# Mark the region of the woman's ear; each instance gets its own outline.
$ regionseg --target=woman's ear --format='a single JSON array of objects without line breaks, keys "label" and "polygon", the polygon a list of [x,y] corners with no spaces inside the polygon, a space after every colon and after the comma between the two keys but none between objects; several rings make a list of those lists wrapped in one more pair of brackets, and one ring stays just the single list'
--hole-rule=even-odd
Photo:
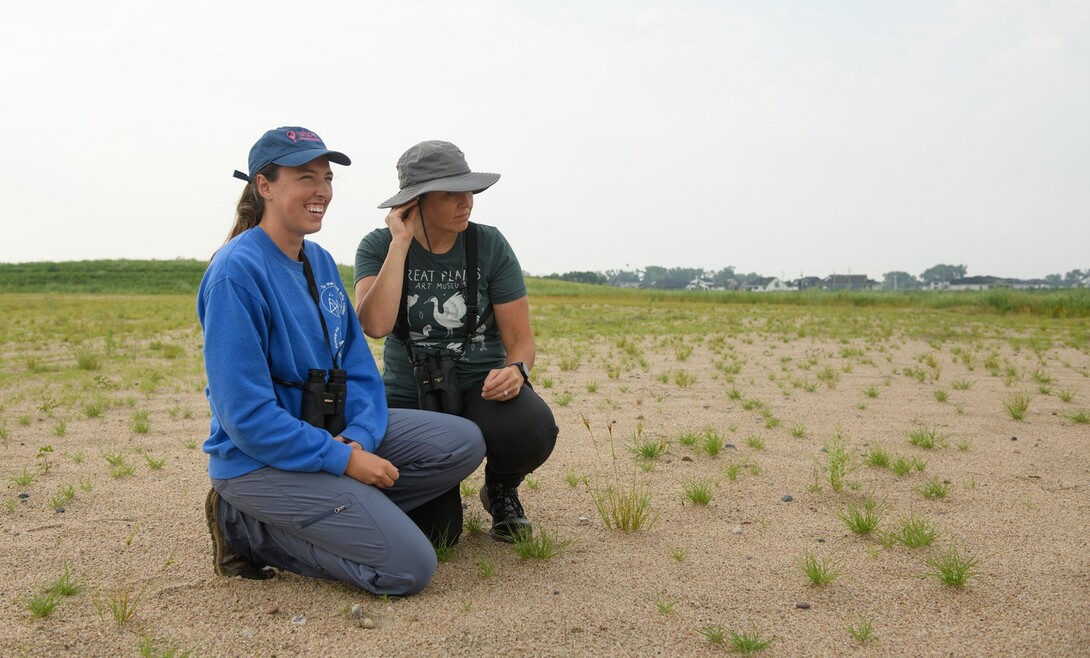
[{"label": "woman's ear", "polygon": [[255,188],[259,196],[260,196],[267,201],[271,199],[271,183],[266,176],[262,174],[258,174],[254,181]]}]

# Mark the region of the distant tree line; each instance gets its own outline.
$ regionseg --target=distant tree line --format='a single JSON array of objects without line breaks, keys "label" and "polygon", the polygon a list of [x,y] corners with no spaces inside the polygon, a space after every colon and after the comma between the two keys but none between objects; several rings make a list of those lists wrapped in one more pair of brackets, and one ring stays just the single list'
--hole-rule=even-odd
[{"label": "distant tree line", "polygon": [[[738,273],[732,265],[715,271],[698,268],[651,266],[640,269],[615,269],[603,271],[574,271],[561,274],[555,273],[547,275],[543,278],[591,284],[671,290],[684,289],[699,280],[717,288],[728,289],[744,288],[747,284],[770,278],[755,272]],[[903,271],[891,271],[884,274],[880,283],[883,290],[912,290],[928,288],[965,278],[968,272],[966,265],[937,264],[916,275]],[[1073,288],[1087,285],[1090,280],[1090,267],[1085,270],[1075,269],[1063,274],[1050,274],[1040,280],[1051,288]]]}]

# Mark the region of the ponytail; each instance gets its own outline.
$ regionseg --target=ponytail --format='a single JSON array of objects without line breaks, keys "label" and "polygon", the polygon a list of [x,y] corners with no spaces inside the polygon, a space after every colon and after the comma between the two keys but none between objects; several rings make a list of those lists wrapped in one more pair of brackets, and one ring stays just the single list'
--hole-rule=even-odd
[{"label": "ponytail", "polygon": [[230,232],[225,242],[229,241],[240,234],[259,225],[263,216],[265,208],[265,201],[258,192],[256,181],[257,176],[263,176],[270,181],[275,181],[279,173],[280,165],[270,164],[257,173],[247,184],[243,190],[237,203],[235,223]]}]

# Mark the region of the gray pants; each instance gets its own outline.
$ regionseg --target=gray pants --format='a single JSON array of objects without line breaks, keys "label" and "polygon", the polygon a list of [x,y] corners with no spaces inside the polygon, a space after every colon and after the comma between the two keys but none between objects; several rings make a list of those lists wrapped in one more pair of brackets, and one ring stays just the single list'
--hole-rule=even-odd
[{"label": "gray pants", "polygon": [[412,410],[391,409],[388,430],[376,453],[399,469],[399,478],[390,489],[379,489],[348,477],[322,473],[288,472],[266,467],[235,478],[211,481],[221,498],[219,514],[229,546],[253,563],[281,568],[305,576],[344,581],[376,594],[400,596],[419,592],[428,584],[438,564],[433,546],[421,530],[405,513],[459,484],[480,465],[486,452],[480,430],[473,422],[457,416]]}]

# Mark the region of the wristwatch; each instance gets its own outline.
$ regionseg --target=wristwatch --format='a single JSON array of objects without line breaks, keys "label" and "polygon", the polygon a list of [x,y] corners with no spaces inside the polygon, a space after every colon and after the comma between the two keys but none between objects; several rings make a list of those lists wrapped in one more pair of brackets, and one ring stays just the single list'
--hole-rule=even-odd
[{"label": "wristwatch", "polygon": [[524,379],[524,381],[528,382],[530,377],[530,369],[525,363],[520,361],[521,362],[513,362],[504,367],[517,367]]}]

